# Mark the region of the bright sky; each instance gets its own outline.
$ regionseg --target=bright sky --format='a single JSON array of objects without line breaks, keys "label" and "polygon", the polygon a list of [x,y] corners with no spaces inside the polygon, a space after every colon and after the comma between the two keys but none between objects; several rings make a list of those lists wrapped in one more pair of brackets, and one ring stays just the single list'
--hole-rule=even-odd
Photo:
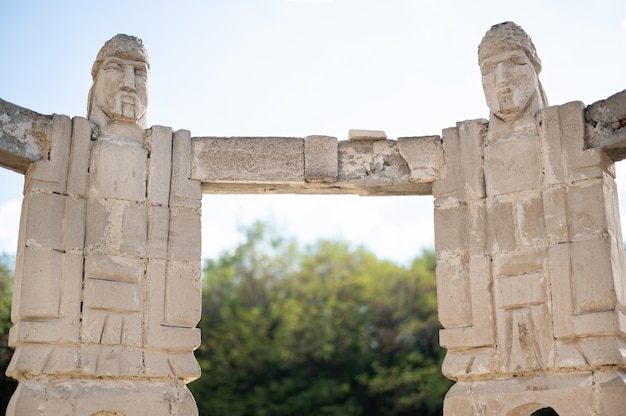
[{"label": "bright sky", "polygon": [[[477,47],[485,32],[494,24],[511,19],[523,27],[533,39],[543,63],[542,81],[551,105],[577,100],[590,104],[626,88],[626,4],[625,0],[567,1],[526,0],[515,2],[468,0],[268,0],[156,1],[58,2],[25,0],[0,2],[0,98],[44,114],[85,115],[92,62],[103,43],[119,32],[142,37],[151,58],[149,123],[191,130],[192,136],[299,136],[322,134],[346,139],[349,128],[384,130],[390,138],[436,134],[462,120],[488,117],[477,64]],[[382,257],[404,262],[433,244],[432,197],[245,196],[205,196],[203,200],[203,256],[213,256],[239,241],[238,224],[250,224],[255,218],[272,219],[287,233],[304,241],[340,237],[367,246]],[[15,253],[23,177],[0,168],[0,252]],[[620,183],[626,184],[626,175],[620,171]]]}]

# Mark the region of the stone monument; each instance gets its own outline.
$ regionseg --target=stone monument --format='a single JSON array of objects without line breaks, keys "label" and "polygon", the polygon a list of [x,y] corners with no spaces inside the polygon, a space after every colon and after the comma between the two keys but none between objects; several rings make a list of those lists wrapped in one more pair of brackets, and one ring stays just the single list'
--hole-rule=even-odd
[{"label": "stone monument", "polygon": [[16,352],[6,373],[20,382],[8,408],[8,416],[196,416],[196,404],[185,384],[201,375],[192,351],[201,343],[197,325],[201,309],[200,240],[201,193],[266,193],[390,195],[434,195],[439,318],[443,326],[439,341],[447,350],[442,373],[456,381],[444,400],[445,416],[526,416],[548,407],[561,415],[626,415],[626,274],[613,163],[626,157],[626,90],[586,108],[579,101],[549,108],[538,77],[542,66],[532,41],[520,27],[508,21],[489,30],[479,46],[479,61],[490,120],[464,121],[436,136],[407,137],[389,141],[383,131],[351,130],[347,141],[325,136],[297,138],[259,137],[191,137],[190,131],[147,125],[149,55],[138,38],[118,34],[99,51],[92,72],[94,83],[89,95],[88,118],[41,115],[0,99],[0,166],[25,174],[24,200],[20,225],[10,341]]},{"label": "stone monument", "polygon": [[89,94],[88,119],[53,115],[51,126],[52,141],[49,157],[33,163],[27,170],[16,268],[10,341],[16,350],[7,374],[21,381],[8,409],[8,415],[197,415],[195,403],[185,384],[201,375],[192,352],[201,342],[197,325],[201,310],[200,259],[200,183],[189,179],[190,133],[161,127],[146,128],[149,59],[140,39],[120,34],[107,42],[98,54],[92,72],[94,83]]},{"label": "stone monument", "polygon": [[601,149],[585,149],[585,113],[582,103],[576,102],[549,108],[538,77],[542,65],[531,39],[519,26],[509,21],[492,27],[479,46],[479,60],[484,91],[491,119],[462,122],[442,133],[447,176],[434,182],[438,302],[442,330],[439,342],[448,350],[443,366],[444,375],[457,381],[445,398],[445,415],[529,415],[538,409],[550,407],[561,415],[617,415],[626,413],[626,384],[623,353],[624,287],[626,277],[613,162]]}]

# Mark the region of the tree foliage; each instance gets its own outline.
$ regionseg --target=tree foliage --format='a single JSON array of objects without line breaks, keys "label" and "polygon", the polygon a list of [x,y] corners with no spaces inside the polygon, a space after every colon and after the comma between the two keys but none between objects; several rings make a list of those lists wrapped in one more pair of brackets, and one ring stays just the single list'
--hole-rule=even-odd
[{"label": "tree foliage", "polygon": [[246,240],[232,251],[206,262],[204,272],[203,316],[200,324],[203,335],[202,345],[196,354],[203,370],[203,377],[190,385],[202,415],[262,416],[299,415],[441,415],[442,399],[450,384],[440,373],[443,352],[438,346],[438,334],[433,253],[425,250],[408,268],[380,259],[362,247],[353,247],[342,241],[320,241],[301,250],[294,240],[284,239],[265,223],[256,223],[246,230]]},{"label": "tree foliage", "polygon": [[12,348],[8,348],[8,336],[11,325],[11,304],[13,280],[13,272],[10,265],[13,264],[13,259],[6,255],[0,255],[0,414],[4,414],[10,398],[17,386],[17,382],[14,380],[5,376],[5,372],[10,361],[13,352]]},{"label": "tree foliage", "polygon": [[[202,368],[202,377],[190,385],[202,415],[254,416],[309,415],[345,416],[414,415],[441,415],[443,397],[451,384],[439,372],[444,351],[438,347],[438,329],[433,252],[425,251],[407,267],[379,259],[368,250],[339,241],[320,241],[303,249],[295,241],[281,237],[273,228],[263,223],[256,223],[245,230],[245,241],[231,251],[205,263],[203,285],[202,345],[196,353]],[[4,373],[12,352],[7,346],[12,283],[11,259],[0,255],[0,364]],[[2,375],[0,379],[0,413],[2,413],[16,385],[15,381]]]}]

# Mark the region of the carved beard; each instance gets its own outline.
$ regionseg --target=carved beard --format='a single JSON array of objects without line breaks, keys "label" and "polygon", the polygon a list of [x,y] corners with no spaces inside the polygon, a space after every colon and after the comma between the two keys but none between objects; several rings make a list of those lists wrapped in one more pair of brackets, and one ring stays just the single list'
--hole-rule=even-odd
[{"label": "carved beard", "polygon": [[136,94],[122,91],[120,91],[115,96],[111,108],[111,112],[110,114],[112,119],[126,121],[135,122],[141,118],[143,114],[142,107],[143,107],[139,98]]}]

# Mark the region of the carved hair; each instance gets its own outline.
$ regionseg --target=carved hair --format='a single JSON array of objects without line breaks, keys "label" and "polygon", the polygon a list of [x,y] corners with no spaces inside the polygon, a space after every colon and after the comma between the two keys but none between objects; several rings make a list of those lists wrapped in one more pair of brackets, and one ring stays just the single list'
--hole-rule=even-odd
[{"label": "carved hair", "polygon": [[106,42],[100,50],[92,67],[92,71],[91,72],[93,80],[95,81],[100,67],[106,58],[111,57],[117,57],[125,59],[144,62],[149,67],[148,53],[143,44],[142,40],[136,37],[123,34],[118,34]]},{"label": "carved hair", "polygon": [[486,58],[506,51],[519,50],[524,51],[530,61],[533,65],[537,74],[541,72],[541,63],[534,45],[527,33],[519,26],[512,22],[504,22],[493,26],[485,35],[478,48],[479,64]]}]

